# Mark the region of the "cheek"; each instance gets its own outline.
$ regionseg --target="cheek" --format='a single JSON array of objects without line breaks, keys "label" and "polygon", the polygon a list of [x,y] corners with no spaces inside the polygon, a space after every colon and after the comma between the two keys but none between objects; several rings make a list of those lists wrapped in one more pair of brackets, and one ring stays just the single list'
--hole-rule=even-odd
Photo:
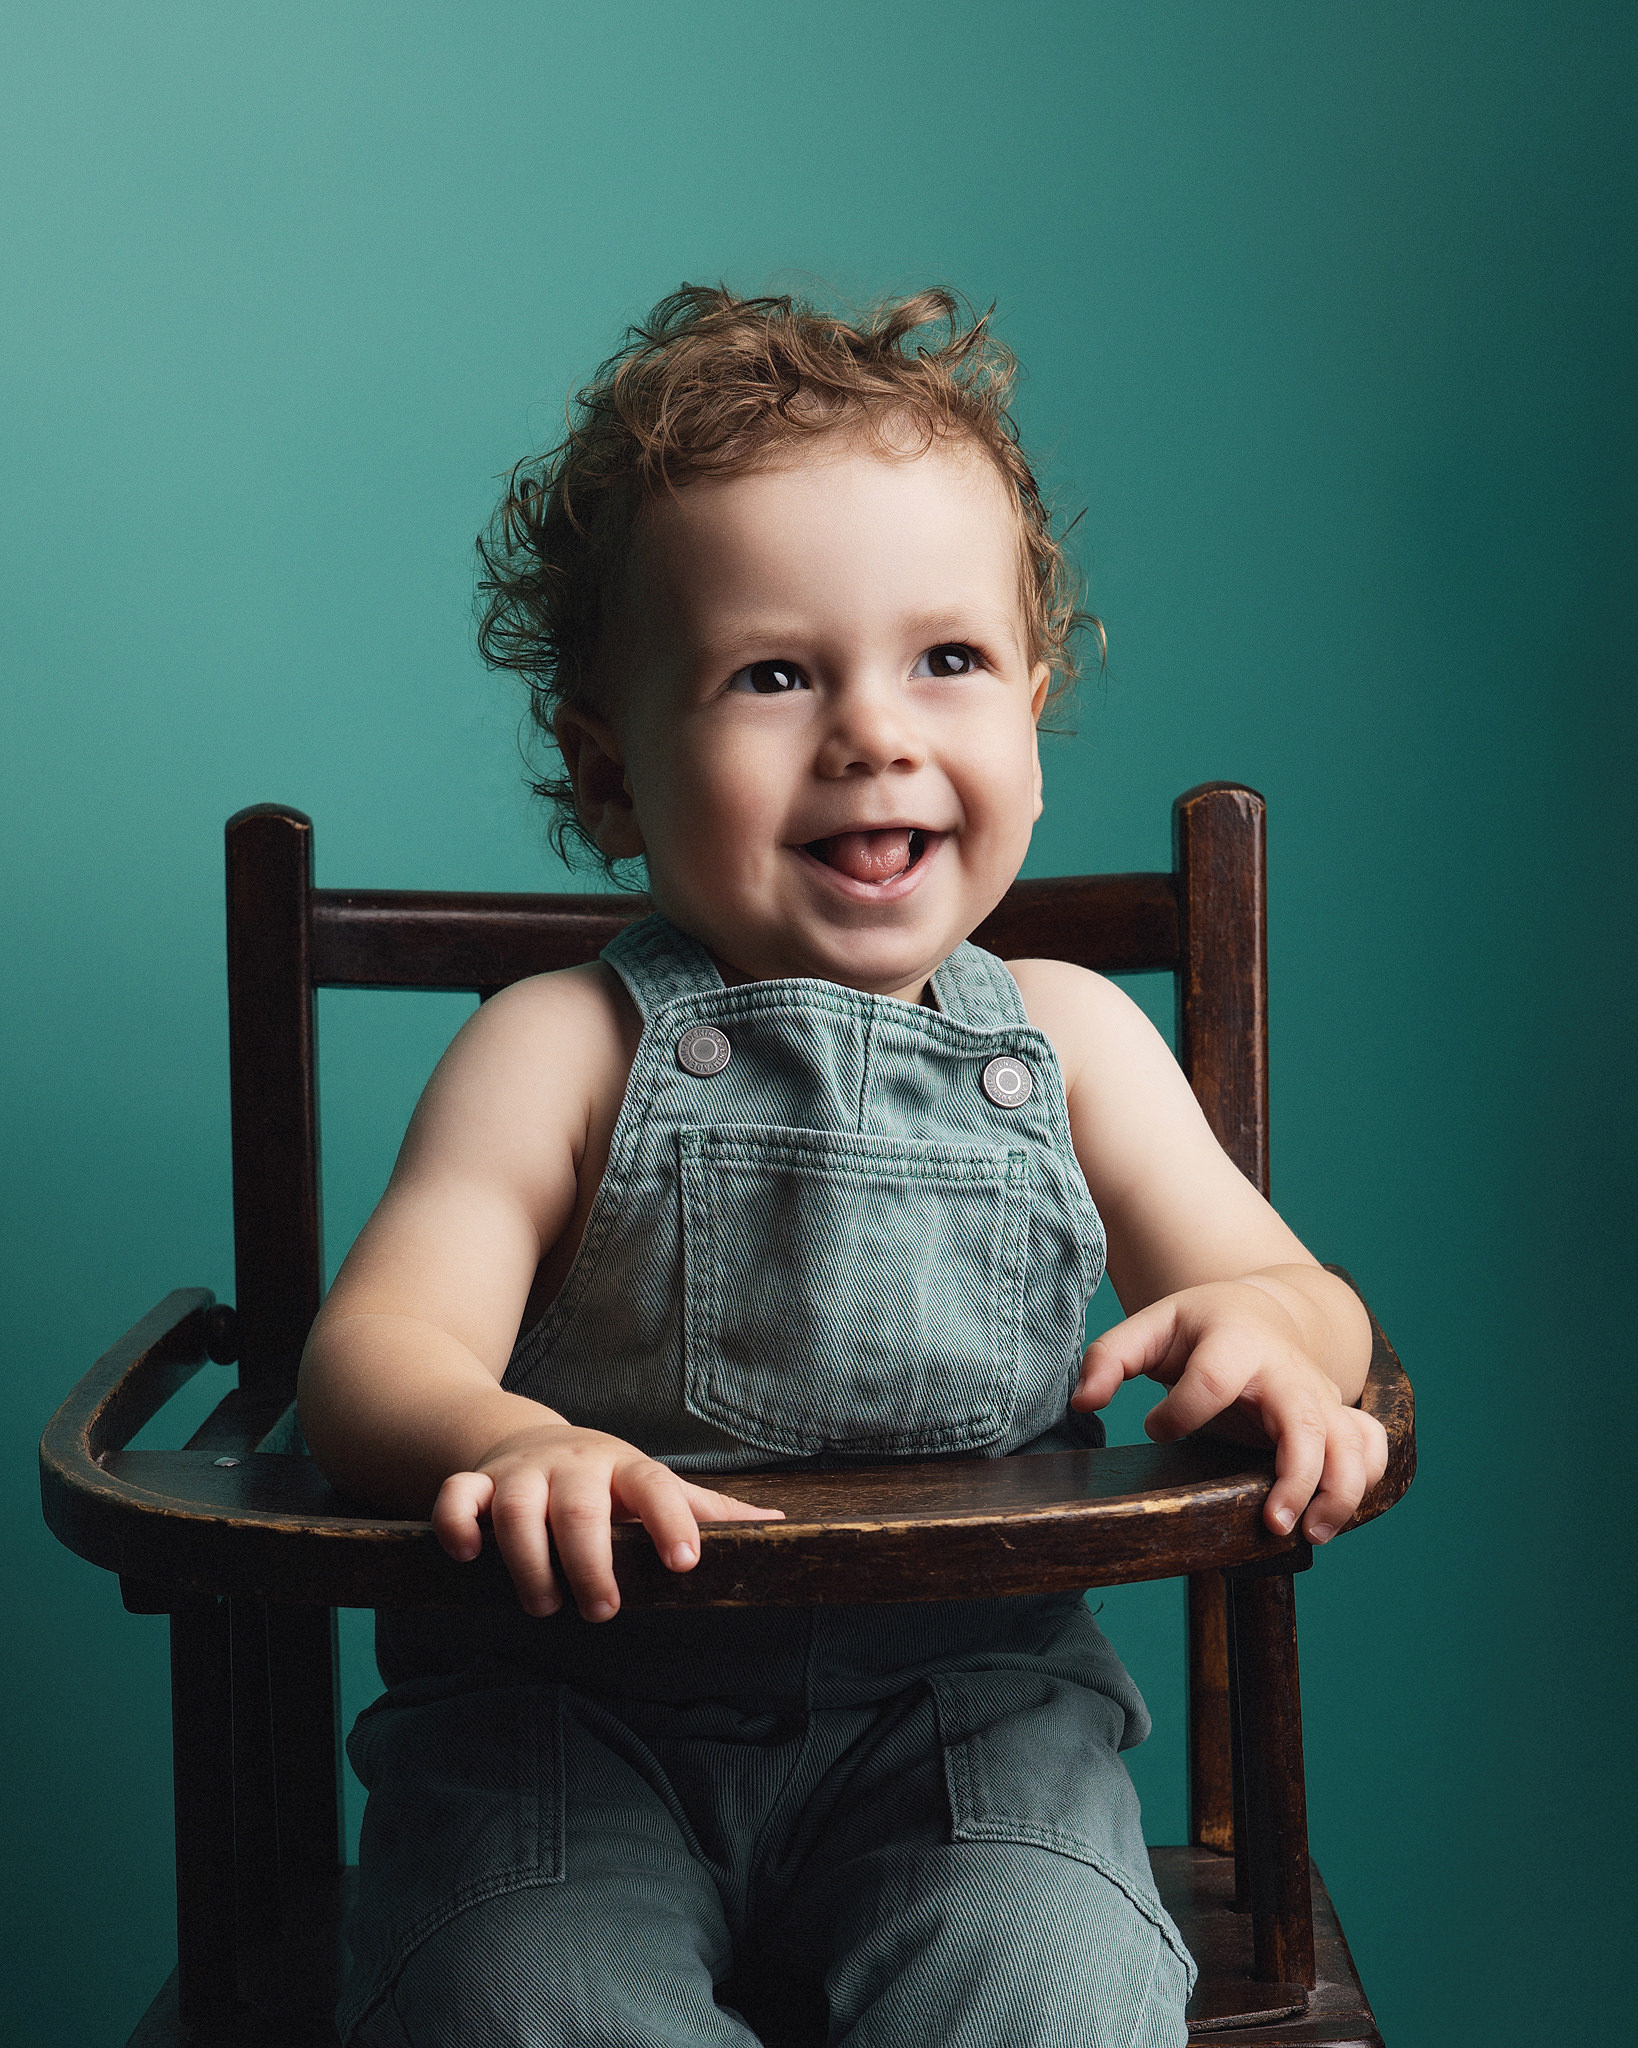
[{"label": "cheek", "polygon": [[664,837],[681,846],[715,844],[729,851],[737,847],[747,850],[777,811],[779,785],[777,762],[739,736],[717,730],[704,745],[673,737],[669,748],[662,747],[647,760],[648,803],[642,807]]}]

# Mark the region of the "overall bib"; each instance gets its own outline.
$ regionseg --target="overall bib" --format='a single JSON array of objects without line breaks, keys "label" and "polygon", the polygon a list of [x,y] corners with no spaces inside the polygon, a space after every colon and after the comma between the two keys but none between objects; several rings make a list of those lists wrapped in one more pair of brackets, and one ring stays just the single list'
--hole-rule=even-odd
[{"label": "overall bib", "polygon": [[[834,2047],[1181,2048],[1192,1962],[1154,1892],[1123,1749],[1149,1732],[1143,1702],[1078,1595],[921,1605],[634,1613],[591,1627],[568,1608],[542,1621],[516,1611],[378,1616],[378,1656],[389,1691],[356,1724],[348,1751],[369,1793],[340,2030],[356,2046],[489,2043],[747,2048],[756,2039],[733,2000],[759,1980],[810,2002]],[[555,1302],[517,1345],[504,1384],[690,1473],[1097,1444],[1102,1425],[1069,1412],[1088,1298],[1103,1272],[1103,1233],[1072,1150],[1060,1069],[1001,962],[963,943],[932,979],[932,1008],[802,979],[725,987],[704,948],[658,916],[625,932],[605,953],[645,1020],[606,1168],[576,1260]]]}]

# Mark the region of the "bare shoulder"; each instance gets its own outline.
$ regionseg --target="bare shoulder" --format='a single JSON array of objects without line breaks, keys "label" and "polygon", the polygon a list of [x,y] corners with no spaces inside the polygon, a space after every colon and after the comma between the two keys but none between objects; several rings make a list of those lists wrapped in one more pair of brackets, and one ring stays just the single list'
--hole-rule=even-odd
[{"label": "bare shoulder", "polygon": [[1048,960],[1009,961],[1032,1022],[1050,1038],[1062,1063],[1073,1146],[1107,1230],[1109,1270],[1127,1312],[1182,1287],[1289,1262],[1312,1263],[1302,1246],[1218,1146],[1199,1104],[1165,1040],[1135,1003],[1111,981],[1071,964]]},{"label": "bare shoulder", "polygon": [[610,1102],[619,1103],[641,1031],[641,1021],[617,976],[599,961],[584,966],[531,977],[501,991],[480,1006],[455,1037],[428,1084],[406,1138],[401,1167],[412,1173],[431,1159],[445,1166],[464,1157],[500,1162],[524,1149],[534,1153],[543,1139],[566,1141],[576,1161]]},{"label": "bare shoulder", "polygon": [[1060,1060],[1076,1151],[1100,1202],[1134,1179],[1150,1175],[1162,1159],[1191,1160],[1190,1172],[1217,1149],[1193,1094],[1167,1043],[1135,1002],[1110,980],[1070,963],[1042,959],[1009,962],[1032,1023],[1049,1037]]},{"label": "bare shoulder", "polygon": [[1168,1048],[1135,1002],[1108,978],[1069,962],[1047,959],[1022,959],[1005,962],[1018,984],[1030,1022],[1052,1041],[1071,1094],[1079,1082],[1131,1069],[1134,1062],[1145,1071],[1160,1063],[1177,1073]]}]

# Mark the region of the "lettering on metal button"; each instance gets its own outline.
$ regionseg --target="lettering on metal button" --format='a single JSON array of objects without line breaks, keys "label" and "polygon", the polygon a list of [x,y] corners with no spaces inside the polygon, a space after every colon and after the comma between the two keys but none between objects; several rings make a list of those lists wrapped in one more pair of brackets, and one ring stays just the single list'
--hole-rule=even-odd
[{"label": "lettering on metal button", "polygon": [[714,1075],[727,1066],[731,1057],[731,1046],[728,1037],[716,1027],[701,1025],[687,1030],[677,1043],[676,1056],[680,1065],[694,1075],[704,1077]]},{"label": "lettering on metal button", "polygon": [[1004,1108],[1016,1108],[1029,1101],[1033,1093],[1033,1078],[1028,1068],[1014,1057],[1004,1055],[991,1060],[983,1069],[982,1084],[984,1091],[991,1101]]}]

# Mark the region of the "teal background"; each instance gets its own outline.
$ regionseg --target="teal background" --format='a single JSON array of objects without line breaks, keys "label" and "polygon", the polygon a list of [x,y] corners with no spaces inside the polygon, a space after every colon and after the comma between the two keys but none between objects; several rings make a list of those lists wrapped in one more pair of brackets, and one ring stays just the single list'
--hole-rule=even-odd
[{"label": "teal background", "polygon": [[[121,2043],[172,1961],[164,1624],[123,1615],[114,1582],[57,1548],[39,1524],[33,1446],[50,1409],[100,1349],[173,1284],[232,1289],[219,831],[229,811],[274,798],[312,813],[325,883],[548,888],[560,879],[521,784],[514,699],[472,652],[472,541],[509,462],[551,434],[565,391],[661,293],[685,278],[753,288],[817,277],[858,298],[943,280],[988,303],[1025,362],[1024,431],[1077,534],[1111,657],[1083,691],[1075,737],[1051,743],[1035,873],[1165,865],[1169,799],[1197,779],[1245,778],[1270,799],[1275,1198],[1307,1242],[1360,1276],[1419,1387],[1423,1476],[1394,1515],[1324,1555],[1301,1589],[1313,1841],[1392,2048],[1601,2039],[1615,2002],[1630,1795],[1631,971],[1633,9],[1549,4],[853,4],[94,4],[10,6],[0,87],[0,587],[4,587],[6,1363],[1,1389],[7,1605],[3,2036],[29,2045]],[[463,1004],[361,995],[323,1003],[330,1248],[339,1256],[381,1185],[405,1114]],[[1182,1831],[1176,1590],[1112,1594],[1105,1615],[1156,1706],[1158,1735],[1136,1763],[1154,1836]],[[362,1629],[349,1619],[349,1704],[370,1688]]]}]

